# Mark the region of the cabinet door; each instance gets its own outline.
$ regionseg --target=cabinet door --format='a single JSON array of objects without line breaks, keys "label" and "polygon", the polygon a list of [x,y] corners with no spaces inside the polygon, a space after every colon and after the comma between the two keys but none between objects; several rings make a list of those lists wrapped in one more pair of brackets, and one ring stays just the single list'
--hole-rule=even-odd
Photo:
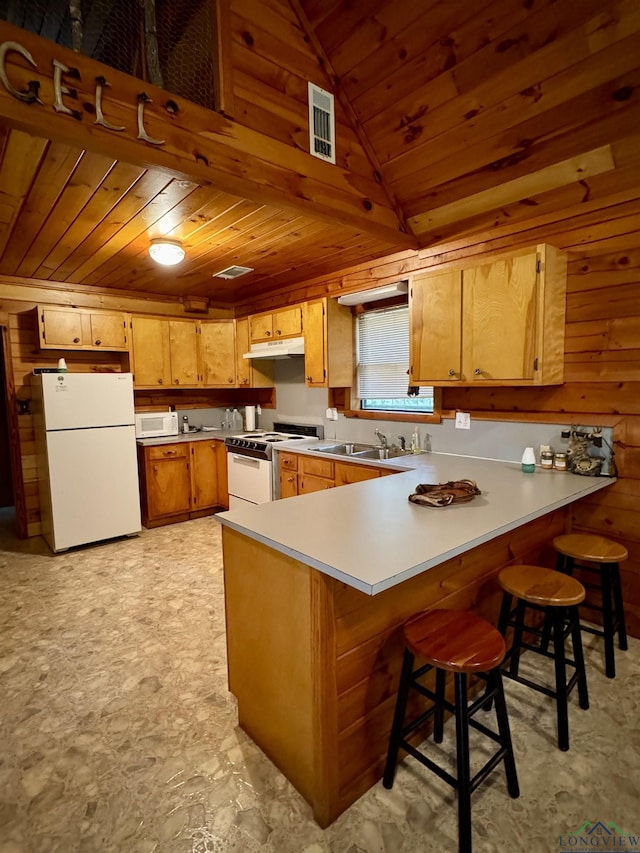
[{"label": "cabinet door", "polygon": [[294,337],[302,334],[302,310],[300,305],[292,308],[278,311],[273,314],[272,321],[272,333],[274,338],[283,337]]},{"label": "cabinet door", "polygon": [[324,318],[325,320],[324,300],[320,299],[305,303],[304,308],[305,357],[305,377],[307,385],[322,387],[326,385],[326,367],[325,344],[326,339]]},{"label": "cabinet door", "polygon": [[284,452],[279,454],[278,453],[280,462],[279,467],[280,497],[285,498],[298,495],[298,478],[297,474],[298,464],[298,455]]},{"label": "cabinet door", "polygon": [[334,487],[334,481],[318,477],[308,474],[300,474],[298,477],[298,494],[306,494],[326,489],[330,489]]},{"label": "cabinet door", "polygon": [[410,295],[410,385],[429,384],[438,381],[458,381],[465,378],[461,372],[462,296],[462,271],[449,271],[444,273],[416,276],[412,281]]},{"label": "cabinet door", "polygon": [[195,321],[187,320],[168,320],[171,358],[171,384],[188,387],[195,387],[199,386],[198,373],[197,327]]},{"label": "cabinet door", "polygon": [[463,372],[468,380],[522,380],[533,379],[535,358],[537,303],[537,252],[534,250],[520,256],[500,260],[465,270],[463,276]]},{"label": "cabinet door", "polygon": [[83,343],[83,312],[74,309],[42,308],[38,309],[41,330],[40,341],[42,347],[60,347],[64,348],[71,347],[81,347]]},{"label": "cabinet door", "polygon": [[251,343],[264,340],[269,340],[273,338],[272,314],[263,314],[261,315],[253,315],[249,317],[249,331]]},{"label": "cabinet door", "polygon": [[218,486],[218,460],[216,450],[216,446],[218,442],[201,440],[190,443],[191,463],[192,501],[192,510],[194,511],[219,505]]},{"label": "cabinet door", "polygon": [[235,321],[235,340],[236,350],[235,354],[236,366],[236,385],[240,387],[249,387],[251,376],[251,359],[244,359],[243,354],[248,352],[250,344],[249,339],[249,323],[248,318],[243,318]]},{"label": "cabinet door", "polygon": [[335,462],[335,486],[339,486],[373,479],[377,479],[380,475],[380,469],[355,464]]},{"label": "cabinet door", "polygon": [[228,481],[227,454],[227,450],[223,440],[215,440],[215,446],[217,461],[218,501],[219,505],[228,508],[229,506]]},{"label": "cabinet door", "polygon": [[135,383],[135,387],[148,387],[169,386],[171,382],[171,356],[168,321],[156,318],[134,317],[132,319],[132,341]]},{"label": "cabinet door", "polygon": [[222,320],[218,321],[201,321],[200,347],[201,369],[202,380],[205,387],[227,387],[236,385],[236,357],[234,320]]},{"label": "cabinet door", "polygon": [[109,314],[91,313],[90,317],[91,337],[91,345],[99,349],[116,350],[124,350],[127,348],[126,325],[126,320],[124,314]]},{"label": "cabinet door", "polygon": [[147,461],[146,470],[146,483],[149,519],[153,520],[161,517],[180,514],[189,512],[191,508],[191,486],[189,464],[186,452],[187,446],[183,445],[179,450],[173,447],[165,449],[157,447],[147,449],[154,452]]}]

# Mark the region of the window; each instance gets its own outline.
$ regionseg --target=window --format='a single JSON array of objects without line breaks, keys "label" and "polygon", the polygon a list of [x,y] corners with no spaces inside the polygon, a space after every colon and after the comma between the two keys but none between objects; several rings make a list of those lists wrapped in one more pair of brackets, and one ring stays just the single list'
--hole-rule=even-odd
[{"label": "window", "polygon": [[433,387],[421,387],[418,395],[408,395],[409,377],[409,322],[408,305],[395,307],[362,313],[358,317],[356,326],[357,344],[357,392],[362,409],[370,411],[411,412],[432,414],[434,410]]}]

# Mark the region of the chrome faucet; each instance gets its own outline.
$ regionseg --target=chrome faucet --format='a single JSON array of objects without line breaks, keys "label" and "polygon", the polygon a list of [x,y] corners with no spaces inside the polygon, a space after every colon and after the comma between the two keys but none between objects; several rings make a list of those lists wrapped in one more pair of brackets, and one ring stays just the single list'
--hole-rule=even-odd
[{"label": "chrome faucet", "polygon": [[401,450],[405,451],[406,447],[406,441],[404,436],[399,434],[398,439]]},{"label": "chrome faucet", "polygon": [[388,444],[386,436],[380,433],[377,427],[374,431],[377,438],[382,448],[387,448]]}]

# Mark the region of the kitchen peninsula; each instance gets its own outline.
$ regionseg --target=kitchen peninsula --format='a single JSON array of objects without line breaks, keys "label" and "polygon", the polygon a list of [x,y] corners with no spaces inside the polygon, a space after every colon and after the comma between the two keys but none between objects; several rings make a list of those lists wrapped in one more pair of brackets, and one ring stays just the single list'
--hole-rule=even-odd
[{"label": "kitchen peninsula", "polygon": [[[352,485],[222,513],[228,658],[230,691],[238,698],[239,723],[310,803],[317,823],[326,826],[381,777],[401,659],[399,627],[409,615],[427,607],[470,608],[495,622],[499,597],[496,578],[500,568],[514,561],[553,565],[550,543],[553,536],[566,531],[569,505],[614,481],[539,470],[534,474],[523,474],[519,464],[427,452],[378,465],[411,470]],[[463,478],[474,479],[483,493],[470,503],[443,508],[427,508],[409,503],[408,497],[418,483],[436,483]],[[296,446],[296,452],[318,452]]]}]

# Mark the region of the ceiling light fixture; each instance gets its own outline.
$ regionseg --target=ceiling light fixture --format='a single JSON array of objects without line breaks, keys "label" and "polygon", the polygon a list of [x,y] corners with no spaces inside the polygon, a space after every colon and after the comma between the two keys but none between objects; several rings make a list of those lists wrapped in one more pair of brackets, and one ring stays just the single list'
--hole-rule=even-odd
[{"label": "ceiling light fixture", "polygon": [[149,250],[149,254],[154,261],[160,264],[169,266],[180,263],[185,258],[185,252],[180,241],[169,238],[160,237],[151,239]]}]

